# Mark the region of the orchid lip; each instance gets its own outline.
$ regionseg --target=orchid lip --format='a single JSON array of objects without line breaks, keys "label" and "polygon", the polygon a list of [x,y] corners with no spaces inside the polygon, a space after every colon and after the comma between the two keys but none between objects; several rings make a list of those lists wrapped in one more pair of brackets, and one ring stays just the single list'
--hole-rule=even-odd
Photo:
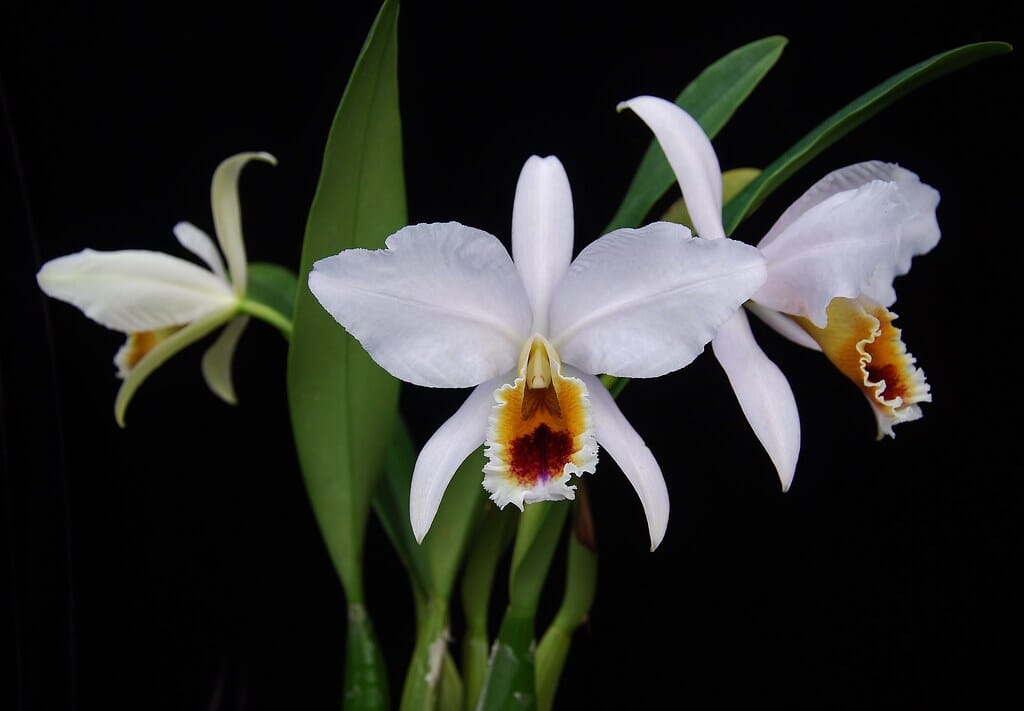
[{"label": "orchid lip", "polygon": [[587,387],[581,380],[563,374],[561,362],[555,350],[543,336],[536,334],[522,348],[516,379],[496,389],[485,445],[488,462],[485,468],[484,486],[499,507],[512,503],[521,509],[526,502],[574,499],[576,487],[569,483],[572,476],[594,471],[597,463],[597,443],[591,418]]}]

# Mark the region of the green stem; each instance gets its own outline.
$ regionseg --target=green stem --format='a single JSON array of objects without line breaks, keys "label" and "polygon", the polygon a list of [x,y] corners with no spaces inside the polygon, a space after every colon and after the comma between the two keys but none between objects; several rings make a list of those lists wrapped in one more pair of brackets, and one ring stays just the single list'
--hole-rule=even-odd
[{"label": "green stem", "polygon": [[538,699],[538,711],[550,711],[553,707],[553,702],[559,681],[571,644],[572,636],[575,630],[575,625],[566,624],[560,620],[555,620],[544,634],[535,651],[535,683]]},{"label": "green stem", "polygon": [[262,320],[277,328],[287,340],[291,339],[293,328],[291,319],[278,311],[264,304],[258,302],[243,298],[239,305],[239,311]]},{"label": "green stem", "polygon": [[506,514],[495,507],[489,507],[485,513],[475,541],[467,557],[461,583],[461,595],[466,628],[462,649],[462,670],[467,708],[474,708],[486,678],[490,643],[488,623],[492,590],[499,562],[512,540],[518,516]]},{"label": "green stem", "polygon": [[344,708],[348,711],[388,711],[390,707],[388,680],[381,651],[365,608],[362,604],[355,603],[348,606],[348,630],[346,650],[344,690]]},{"label": "green stem", "polygon": [[436,707],[442,678],[443,666],[448,644],[448,603],[446,599],[435,597],[428,601],[419,620],[419,629],[417,642],[405,679],[400,707],[401,711],[430,711]]}]

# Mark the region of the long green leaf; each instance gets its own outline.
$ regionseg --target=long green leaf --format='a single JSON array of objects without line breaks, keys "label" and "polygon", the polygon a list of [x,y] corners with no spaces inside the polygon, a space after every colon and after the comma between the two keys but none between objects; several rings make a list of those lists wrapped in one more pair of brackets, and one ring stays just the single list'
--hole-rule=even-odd
[{"label": "long green leaf", "polygon": [[745,190],[726,206],[723,217],[726,233],[731,234],[739,224],[791,175],[836,141],[912,90],[980,60],[1012,51],[1011,45],[1001,42],[982,42],[959,47],[933,56],[900,72],[854,100],[827,118],[770,165]]},{"label": "long green leaf", "polygon": [[299,272],[300,287],[296,300],[293,335],[288,364],[288,389],[293,431],[310,498],[329,551],[351,602],[362,602],[362,546],[372,493],[381,473],[397,415],[398,383],[374,363],[360,345],[324,310],[306,286],[313,261],[352,247],[381,248],[386,237],[406,223],[406,213],[397,81],[397,2],[387,1],[383,5],[359,57],[332,124],[326,146],[321,174],[308,219]]},{"label": "long green leaf", "polygon": [[[781,36],[770,36],[737,48],[708,67],[684,89],[675,101],[696,119],[711,138],[716,135],[778,60],[788,40]],[[675,184],[675,178],[665,156],[656,141],[652,141],[645,153],[620,206],[604,232],[623,227],[635,227],[640,225],[652,207]]]},{"label": "long green leaf", "polygon": [[[298,273],[299,277],[287,371],[287,385],[293,434],[307,491],[328,551],[343,586],[349,606],[365,613],[362,564],[365,530],[375,486],[382,473],[397,416],[399,383],[373,363],[362,347],[327,314],[305,286],[313,261],[352,247],[382,248],[386,237],[407,223],[397,73],[398,1],[386,0],[373,24],[347,84],[328,135],[321,173],[308,217]],[[364,614],[357,622],[350,614],[345,679],[346,709],[388,709],[386,671],[375,642],[369,617]]]}]

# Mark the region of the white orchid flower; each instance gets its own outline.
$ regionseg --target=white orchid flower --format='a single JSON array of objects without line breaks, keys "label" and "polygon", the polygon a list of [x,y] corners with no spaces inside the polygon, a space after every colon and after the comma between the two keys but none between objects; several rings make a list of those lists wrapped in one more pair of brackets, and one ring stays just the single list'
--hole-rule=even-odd
[{"label": "white orchid flower", "polygon": [[[931,402],[930,388],[892,323],[898,317],[888,309],[896,300],[893,280],[909,271],[912,257],[930,251],[939,241],[940,233],[935,214],[940,195],[913,173],[896,165],[872,160],[836,170],[819,181],[786,210],[757,246],[767,262],[767,280],[745,305],[771,327],[800,345],[821,351],[866,395],[878,422],[878,437],[894,436],[893,425],[922,417],[919,402]],[[785,377],[755,343],[743,310],[739,310],[713,340],[713,351],[726,372],[747,419],[775,465],[785,491],[794,477],[800,443],[800,425],[793,393]],[[722,178],[717,157],[706,134],[691,116],[670,101],[643,95],[619,104],[634,111],[654,132],[677,177],[695,229],[700,236],[714,240],[725,237],[722,221]]]},{"label": "white orchid flower", "polygon": [[476,387],[458,411],[429,439],[417,458],[411,487],[410,518],[417,541],[427,533],[449,481],[460,463],[484,442],[487,456],[483,485],[498,506],[574,498],[571,476],[595,471],[599,444],[614,458],[638,494],[646,515],[653,551],[665,535],[669,509],[667,489],[658,463],[595,374],[604,373],[637,378],[660,376],[686,366],[765,278],[763,260],[754,248],[732,240],[696,240],[685,227],[666,222],[612,232],[588,245],[573,262],[573,211],[569,180],[557,158],[532,156],[524,165],[516,189],[511,230],[512,258],[496,236],[455,222],[406,226],[386,239],[385,250],[350,249],[314,263],[308,285],[325,309],[361,343],[376,362],[400,380],[427,387]]},{"label": "white orchid flower", "polygon": [[171,356],[225,324],[226,328],[203,356],[201,370],[211,391],[231,404],[236,400],[231,374],[231,363],[235,347],[249,319],[240,312],[245,302],[247,261],[242,234],[237,184],[243,165],[254,159],[276,164],[276,159],[268,153],[250,152],[235,155],[220,163],[214,174],[210,191],[214,225],[222,256],[209,236],[191,223],[181,222],[172,228],[178,242],[208,265],[207,270],[190,261],[159,252],[144,250],[96,251],[91,249],[49,260],[37,273],[38,284],[46,294],[76,306],[93,320],[110,329],[125,333],[128,339],[113,359],[123,382],[115,399],[115,418],[123,428],[126,408],[142,382]]}]

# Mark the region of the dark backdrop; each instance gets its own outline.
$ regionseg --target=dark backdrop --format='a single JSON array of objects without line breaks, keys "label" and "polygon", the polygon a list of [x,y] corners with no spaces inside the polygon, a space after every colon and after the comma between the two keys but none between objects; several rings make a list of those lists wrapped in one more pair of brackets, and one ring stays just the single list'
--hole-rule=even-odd
[{"label": "dark backdrop", "polygon": [[[309,509],[290,441],[284,388],[285,342],[260,323],[244,335],[236,363],[237,409],[222,404],[204,388],[196,346],[162,367],[139,392],[120,431],[111,414],[116,385],[111,359],[121,340],[63,304],[41,298],[33,276],[41,261],[84,248],[148,248],[181,254],[170,228],[184,218],[211,230],[207,183],[218,161],[239,150],[271,150],[281,164],[248,168],[241,186],[249,257],[294,266],[329,124],[377,4],[242,6],[5,4],[2,31],[3,278],[2,419],[5,559],[3,667],[11,672],[3,706],[21,709],[336,709],[340,707],[344,601]],[[600,584],[590,623],[575,637],[558,708],[728,707],[741,703],[819,708],[930,708],[943,701],[973,706],[1000,691],[1018,694],[1021,512],[1017,288],[1020,282],[1020,62],[1013,54],[977,64],[913,93],[811,162],[739,230],[737,237],[754,243],[790,201],[826,171],[866,158],[899,162],[941,191],[942,243],[898,282],[897,323],[933,387],[923,420],[898,426],[896,439],[876,442],[874,420],[862,396],[821,358],[758,328],[761,344],[789,375],[801,410],[804,444],[794,486],[785,496],[712,357],[706,355],[672,377],[631,383],[619,403],[663,464],[672,499],[672,519],[663,546],[651,554],[639,501],[609,458],[590,480],[600,558]],[[637,118],[613,110],[618,101],[644,92],[672,97],[703,67],[744,42],[777,32],[791,38],[782,60],[715,141],[723,167],[765,165],[835,109],[885,78],[930,55],[973,40],[1019,40],[1017,18],[974,2],[943,9],[846,4],[813,15],[777,4],[685,3],[671,11],[641,1],[599,10],[592,4],[487,9],[408,1],[400,15],[400,76],[410,221],[458,220],[507,238],[517,172],[530,153],[555,154],[564,162],[574,191],[578,246],[597,236],[612,214],[650,137]],[[367,545],[369,604],[398,685],[411,648],[412,612],[403,572],[374,524]],[[449,415],[464,394],[405,387],[402,403],[419,443]]]}]

